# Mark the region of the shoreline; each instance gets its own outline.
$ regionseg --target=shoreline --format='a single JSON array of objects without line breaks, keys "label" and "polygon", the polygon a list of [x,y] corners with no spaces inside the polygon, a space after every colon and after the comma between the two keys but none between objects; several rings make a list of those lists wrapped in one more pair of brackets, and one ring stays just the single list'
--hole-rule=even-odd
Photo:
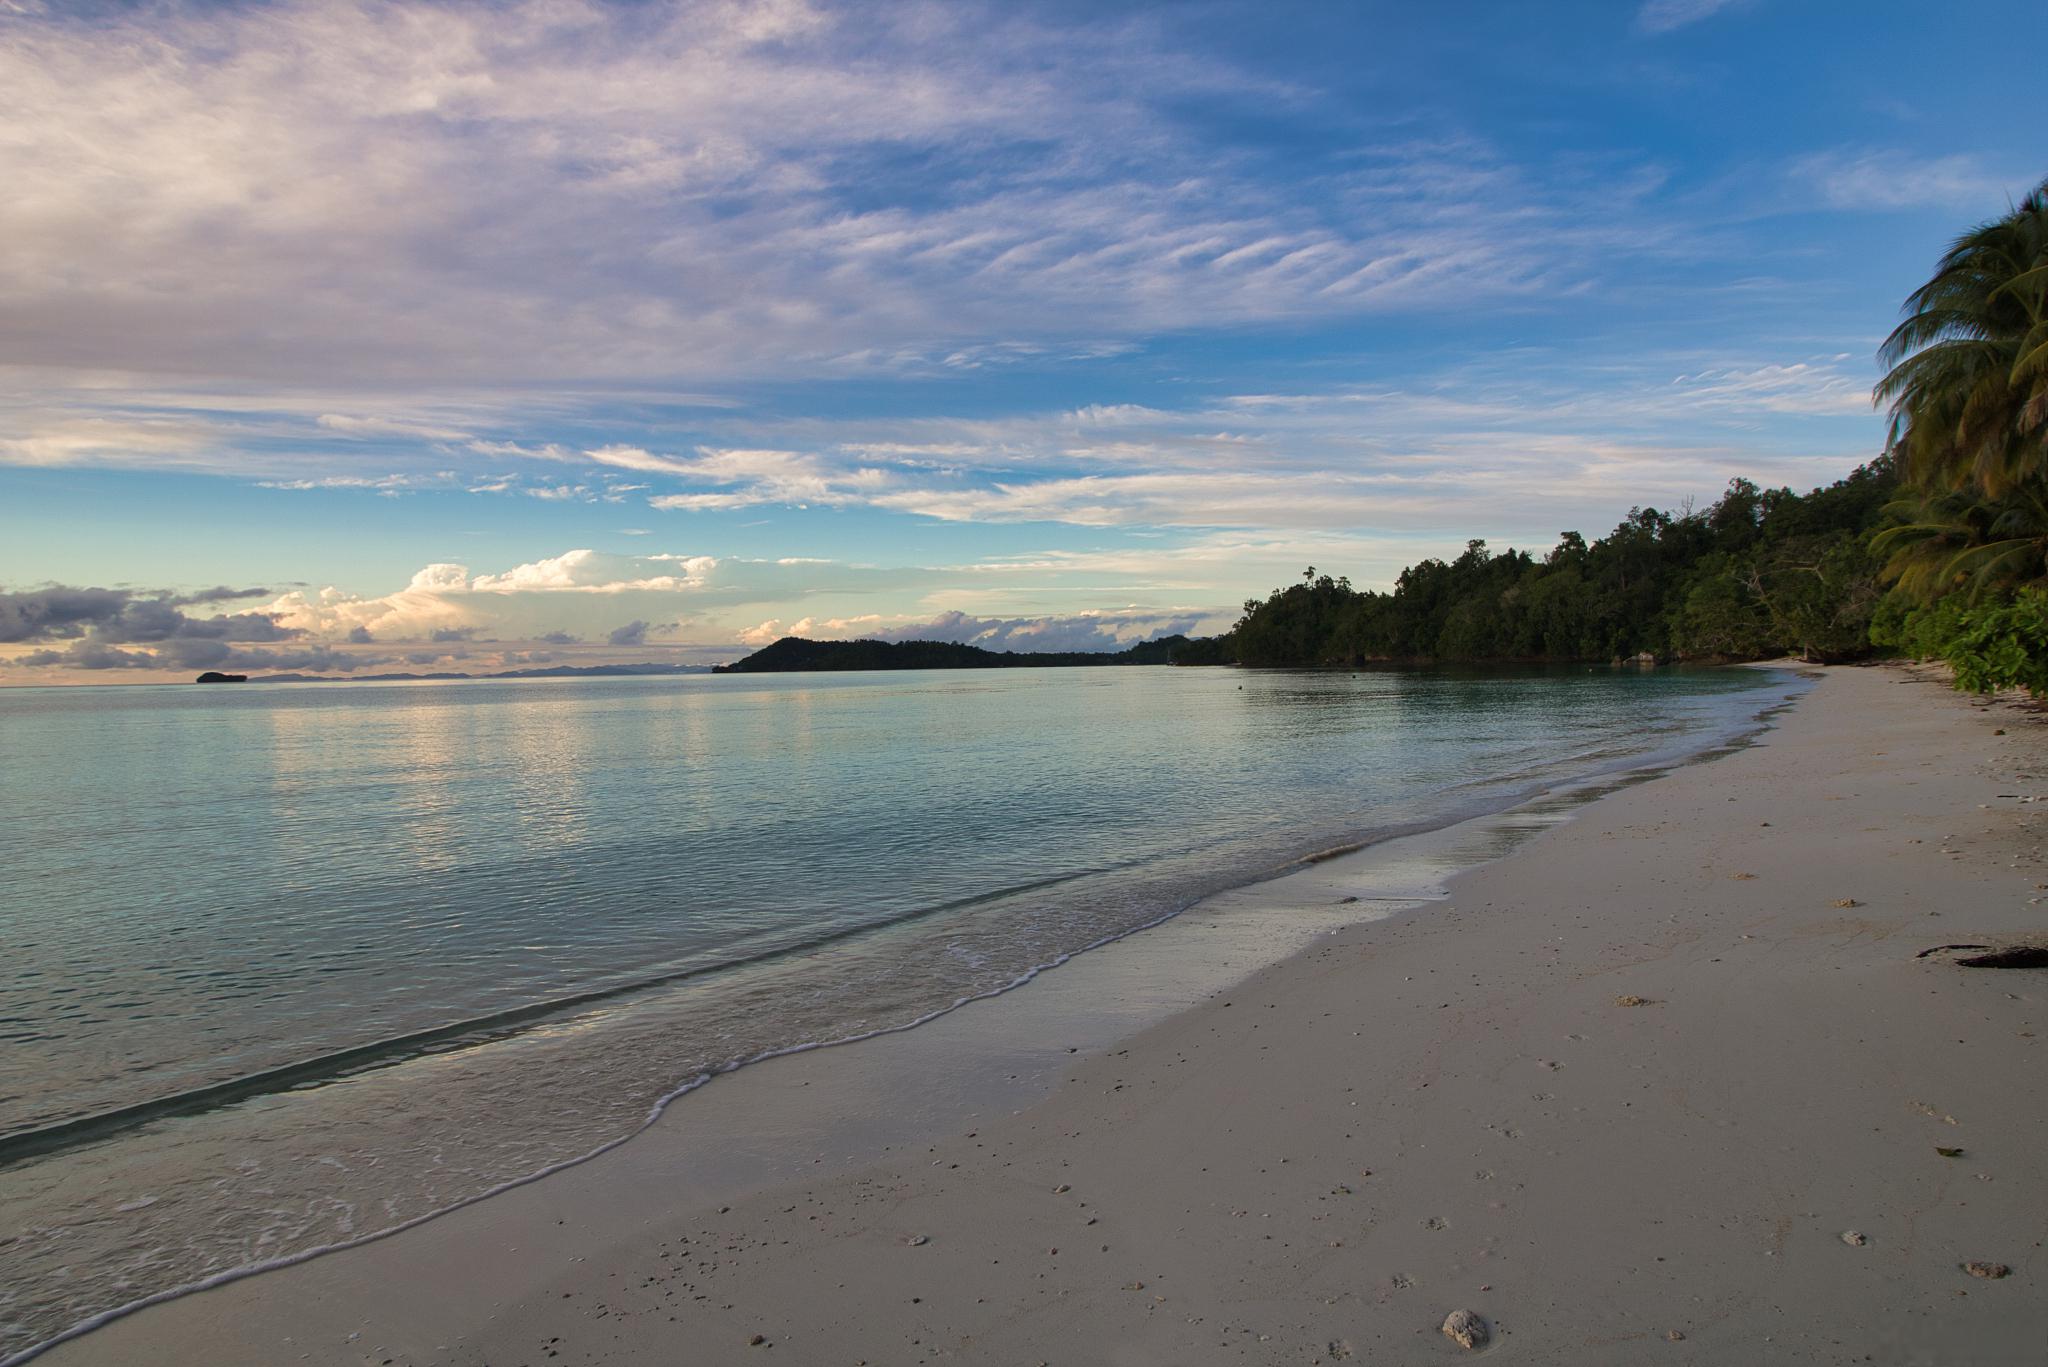
[{"label": "shoreline", "polygon": [[[644,998],[671,986],[813,953],[829,946],[889,933],[903,924],[1086,875],[1084,870],[1021,888],[1005,888],[907,912],[896,919],[839,927],[733,959],[680,968],[664,968],[638,980],[607,984],[361,1042],[94,1112],[66,1116],[0,1136],[0,1164],[88,1145],[155,1121],[197,1115],[288,1090],[330,1082],[370,1064],[405,1064],[426,1057],[434,1044],[457,1043],[465,1050],[515,1039],[529,1027],[563,1022],[589,1006]],[[1289,877],[1307,866],[1495,817],[1560,794],[1591,794],[1571,801],[1592,801],[1613,785],[1638,782],[1683,765],[1701,762],[1755,740],[1804,690],[1791,683],[1785,695],[1754,713],[1738,731],[1709,738],[1694,749],[1654,747],[1616,757],[1577,756],[1592,767],[1510,788],[1483,782],[1455,785],[1432,798],[1474,786],[1490,789],[1485,799],[1424,818],[1380,827],[1332,846],[1289,857],[1198,899],[1024,968],[1011,980],[937,1006],[917,1017],[852,1035],[800,1041],[729,1061],[679,1083],[656,1103],[645,1124],[654,1122],[666,1105],[714,1077],[794,1052],[843,1046],[920,1026],[960,1008],[1005,995],[1088,953],[1165,924],[1211,899]],[[629,1133],[592,1151],[512,1179],[471,1201],[585,1160],[631,1138]],[[1757,663],[1734,666],[1798,676],[1798,665]],[[248,1275],[260,1268],[243,1268],[222,1276]],[[376,1237],[445,1212],[433,1212]]]},{"label": "shoreline", "polygon": [[[268,1231],[281,1227],[291,1231],[300,1208],[296,1197],[308,1193],[326,1200],[316,1183],[279,1184],[271,1200],[240,1208],[258,1218],[240,1220],[228,1232],[239,1237],[186,1244],[178,1221],[145,1224],[149,1217],[125,1218],[127,1212],[169,1198],[171,1210],[203,1211],[210,1198],[207,1192],[182,1187],[175,1145],[195,1137],[176,1127],[163,1129],[159,1140],[143,1134],[141,1159],[118,1171],[137,1174],[121,1181],[132,1190],[107,1196],[105,1182],[128,1157],[117,1153],[96,1163],[91,1152],[68,1172],[83,1173],[83,1184],[61,1174],[76,1194],[67,1206],[25,1197],[19,1213],[39,1247],[38,1279],[24,1275],[19,1284],[23,1312],[10,1326],[7,1363],[26,1361],[30,1353],[92,1330],[145,1307],[375,1242],[574,1166],[617,1148],[658,1120],[668,1104],[713,1078],[728,1076],[736,1069],[811,1049],[835,1047],[925,1025],[955,1009],[1007,995],[1047,970],[1182,915],[1210,889],[1254,886],[1295,872],[1332,852],[1331,848],[1297,838],[1275,858],[1256,850],[1250,858],[1211,864],[1227,873],[1206,879],[1208,887],[1186,886],[1151,910],[1149,919],[1049,958],[1005,964],[1016,976],[979,975],[983,984],[961,996],[910,1004],[912,1013],[873,1013],[849,1026],[855,1033],[784,1033],[781,1041],[750,1039],[757,1050],[724,1054],[704,1050],[682,1070],[642,1074],[654,1084],[633,1100],[632,1114],[607,1115],[604,1123],[591,1123],[597,1112],[558,1099],[556,1113],[541,1118],[542,1126],[583,1127],[577,1144],[534,1153],[535,1162],[501,1165],[488,1182],[475,1183],[426,1209],[379,1201],[381,1193],[396,1191],[403,1202],[408,1171],[392,1179],[377,1175],[377,1150],[348,1142],[354,1086],[314,1093],[307,1100],[332,1125],[332,1146],[301,1120],[296,1130],[316,1152],[327,1148],[340,1172],[358,1174],[335,1183],[348,1199],[329,1201],[316,1217],[328,1225],[321,1238],[272,1243]],[[1600,744],[1563,757],[1547,756],[1538,768],[1499,767],[1500,779],[1461,781],[1433,791],[1423,807],[1438,810],[1374,828],[1365,845],[1380,851],[1401,840],[1424,839],[1546,792],[1591,792],[1709,754],[1754,732],[1803,685],[1789,676],[1758,680],[1755,692],[1740,688],[1730,695],[1734,710],[1680,724],[1663,722],[1637,736],[1635,745]],[[473,1098],[494,1070],[509,1085],[498,1088],[501,1105],[477,1117],[517,1145],[517,1121],[491,1121],[490,1115],[515,1116],[517,1088],[501,1051],[532,1050],[529,1039],[578,1033],[587,1024],[578,1016],[553,1022],[543,1018],[531,1037],[518,1033],[442,1055],[418,1054],[399,1065],[410,1073],[435,1072]],[[233,1145],[232,1112],[194,1111],[198,1142],[214,1145],[207,1159],[224,1172],[248,1155],[264,1166],[260,1135],[241,1134],[242,1146]],[[69,1316],[47,1314],[49,1301],[66,1298],[67,1262],[87,1270],[79,1288],[115,1290],[121,1300],[102,1295],[73,1296]],[[635,984],[621,1000],[629,1005],[607,1018],[616,1021],[663,1010],[659,991],[649,997]],[[388,1115],[398,1124],[384,1126],[387,1134],[404,1128],[405,1106],[391,1107],[392,1088],[370,1095],[371,1115]],[[276,1071],[203,1089],[205,1093],[234,1093],[275,1080]],[[1161,1010],[1180,1007],[1199,993],[1181,982],[1161,991]],[[187,1094],[129,1109],[151,1114],[183,1111],[193,1098]],[[851,942],[893,933],[893,925],[860,927],[826,937]],[[109,1120],[129,1119],[125,1113],[65,1123],[58,1132],[97,1128]],[[801,945],[762,955],[757,963],[765,967],[807,952]],[[179,1264],[188,1271],[173,1285],[158,1277],[156,1268]],[[1283,954],[1289,945],[1261,944],[1249,963]],[[382,1054],[392,1041],[351,1049],[351,1055]],[[1384,890],[1368,875],[1357,890],[1369,898]],[[162,1178],[147,1170],[152,1155],[169,1159]],[[291,1066],[318,1075],[323,1060]],[[26,1328],[36,1323],[41,1343],[32,1349]],[[113,1280],[131,1266],[141,1274],[124,1282]],[[14,1138],[32,1144],[46,1136],[33,1132]],[[366,1073],[364,1086],[375,1089],[380,1073]],[[480,1022],[472,1020],[454,1028],[472,1034]],[[1027,1029],[1036,1029],[1027,1013],[1019,1017]],[[961,952],[972,954],[971,937]],[[494,1052],[473,1055],[472,1047]]]},{"label": "shoreline", "polygon": [[[876,1043],[944,1021],[961,1010],[999,1010],[1002,1014],[959,1033],[967,1038],[933,1038],[930,1051],[971,1060],[1004,1052],[989,1040],[1009,1034],[1004,1024],[1042,1042],[1061,1032],[1102,1049],[1262,967],[1300,952],[1321,935],[1412,911],[1443,897],[1450,877],[1494,859],[1600,797],[1752,744],[1807,688],[1790,666],[1753,666],[1789,676],[1739,728],[1715,733],[1687,750],[1658,745],[1619,757],[1603,756],[1588,769],[1495,792],[1477,806],[1377,831],[1361,839],[1301,855],[1176,909],[1029,968],[1013,980],[903,1021],[850,1035],[785,1045],[685,1078],[658,1099],[641,1124],[589,1150],[564,1158],[444,1207],[362,1235],[223,1270],[105,1311],[0,1360],[0,1367],[15,1367],[134,1314],[191,1296],[367,1247],[598,1160],[646,1135],[685,1097],[741,1071],[815,1052]],[[1143,936],[1143,946],[1131,949],[1156,961],[1157,970],[1140,995],[1104,1009],[1096,999],[1130,992],[1127,969],[1091,957]],[[1058,993],[1012,998],[1059,968]],[[1183,919],[1207,923],[1177,939],[1160,933]],[[1045,1045],[1034,1063],[1048,1074],[1062,1052]],[[888,931],[886,925],[836,933],[831,940]],[[876,1159],[885,1150],[878,1137],[862,1160]],[[770,960],[805,951],[800,945],[764,956]],[[219,1090],[241,1090],[250,1078],[219,1085]],[[932,1138],[932,1133],[895,1133],[895,1139]],[[645,991],[639,984],[594,995]],[[166,1115],[180,1114],[179,1098],[170,1098]],[[730,1193],[713,1178],[702,1190]],[[897,1078],[879,1083],[883,1090],[907,1085]],[[1053,1090],[1047,1078],[1032,1099]],[[512,1014],[547,1012],[535,1006]],[[964,1109],[965,1092],[951,1099]]]},{"label": "shoreline", "polygon": [[[689,1165],[688,1144],[667,1146],[685,1151],[661,1155],[643,1151],[631,1165],[620,1162],[638,1145],[659,1136],[664,1126],[672,1130],[691,1128],[673,1123],[683,1115],[679,1112],[661,1125],[642,1132],[640,1138],[607,1156],[557,1174],[546,1181],[453,1213],[406,1233],[339,1254],[332,1254],[284,1272],[243,1279],[213,1291],[188,1295],[127,1316],[100,1329],[49,1350],[46,1360],[72,1362],[133,1360],[139,1345],[147,1345],[147,1357],[162,1361],[272,1361],[283,1348],[280,1338],[293,1339],[292,1357],[318,1361],[363,1361],[361,1343],[337,1332],[350,1314],[359,1326],[349,1331],[383,1343],[376,1361],[389,1357],[396,1361],[492,1361],[515,1351],[492,1321],[479,1316],[499,1313],[498,1309],[485,1310],[507,1297],[487,1294],[525,1285],[530,1291],[510,1297],[521,1305],[516,1313],[508,1307],[499,1318],[521,1320],[538,1314],[544,1323],[569,1313],[558,1305],[562,1297],[539,1298],[538,1291],[582,1274],[576,1269],[607,1262],[617,1267],[645,1257],[644,1240],[654,1237],[654,1226],[673,1232],[688,1223],[687,1216],[696,1215],[677,1190],[691,1187],[693,1175],[701,1185],[703,1173],[687,1174],[680,1169]],[[1323,927],[1309,937],[1309,945],[1281,963],[1261,969],[1248,980],[1233,979],[1232,994],[1242,994],[1272,978],[1315,978],[1319,962],[1353,947],[1358,941],[1418,939],[1458,947],[1450,926],[1462,918],[1461,908],[1470,888],[1506,878],[1512,884],[1519,876],[1503,872],[1543,851],[1551,850],[1595,815],[1612,810],[1618,800],[1612,794],[1576,810],[1577,821],[1552,832],[1503,861],[1488,864],[1455,880],[1454,895],[1460,906],[1448,908],[1449,916],[1404,917],[1359,922],[1333,934]],[[830,1088],[836,1075],[847,1071],[826,1060],[838,1052],[842,1063],[857,1051],[819,1050],[783,1061],[749,1067],[720,1080],[727,1092],[725,1109],[750,1106],[766,1116],[770,1109],[806,1102],[803,1091],[815,1087]],[[1102,1038],[1082,1041],[1092,1051],[1080,1062],[1059,1055],[1036,1062],[1040,1072],[1073,1073],[1081,1078],[1110,1066],[1108,1060],[1137,1051],[1141,1044],[1165,1035],[1183,1040],[1215,1027],[1212,1020],[1229,1007],[1209,1003],[1196,1005],[1147,1026],[1135,1036],[1117,1033],[1111,1020]],[[972,1123],[985,1138],[999,1130],[1016,1130],[1027,1117],[1084,1106],[1082,1082],[1068,1081],[1062,1086],[1049,1087],[1050,1100],[1043,1099],[1045,1094],[1025,1095],[1032,1088],[996,1088],[992,1094],[984,1093],[978,1106],[967,1113]],[[502,1250],[505,1237],[522,1243],[518,1230],[531,1231],[541,1212],[552,1215],[557,1256],[529,1252],[518,1267],[509,1267],[502,1251],[486,1261],[492,1266],[480,1287],[473,1282],[478,1269],[470,1269],[451,1286],[446,1265],[451,1258],[475,1260],[474,1255],[495,1245]],[[1668,796],[1671,785],[1702,782],[1701,777],[1776,746],[1780,733],[1768,731],[1760,744],[1705,765],[1695,764],[1672,771],[1645,786],[1624,789],[1638,795],[1631,807],[1654,801],[1660,792]],[[940,1065],[947,1046],[942,1031],[930,1025],[895,1039],[909,1041],[924,1035],[917,1048],[909,1050],[919,1069]],[[621,1187],[656,1179],[679,1194],[661,1213],[649,1216],[645,1202]],[[888,1126],[881,1126],[871,1107],[851,1127],[834,1126],[849,1133],[832,1135],[847,1160],[858,1159],[860,1153],[844,1154],[846,1146],[858,1147],[861,1133],[881,1134]],[[1922,698],[1921,709],[1969,725],[1969,704],[1961,698],[1952,698],[1948,706]],[[1113,967],[1107,958],[1115,946],[1077,958],[1063,972],[1069,985],[1079,983],[1078,966],[1097,960],[1097,968]],[[794,1303],[819,1299],[809,1285],[816,1278],[807,1274],[799,1284],[783,1284],[783,1293]],[[772,1285],[753,1289],[756,1300],[774,1308],[786,1320],[802,1306],[778,1307]],[[819,1338],[810,1337],[798,1360],[836,1361],[840,1359],[822,1351]],[[801,1331],[787,1330],[769,1334],[770,1341],[784,1341],[788,1350],[796,1350],[807,1341]],[[848,1183],[857,1183],[855,1176],[829,1178],[819,1190],[836,1190],[837,1199],[845,1199]],[[405,1313],[407,1305],[420,1299],[416,1289],[422,1276],[435,1289],[429,1303],[412,1305],[412,1317]],[[1788,716],[1795,726],[1816,704],[1811,692]],[[1343,858],[1288,875],[1342,871]],[[1276,1015],[1252,1026],[1281,1027],[1300,1013],[1290,1008],[1286,1016]],[[371,1316],[369,1324],[362,1323],[364,1304],[382,1304],[389,1313]],[[1896,671],[1863,671],[1867,682],[1900,678]],[[1053,1343],[1026,1336],[1030,1350],[1046,1356]],[[1225,897],[1245,897],[1276,886],[1270,881]],[[1240,1087],[1247,1079],[1225,1073],[1222,1085]],[[1049,975],[1033,986],[1042,995],[1058,975]],[[1181,919],[1203,920],[1200,908],[1181,913]],[[733,1313],[697,1310],[691,1313],[711,1315],[716,1322]],[[488,1351],[477,1335],[481,1332],[502,1351]],[[812,1251],[822,1256],[834,1252],[832,1241]],[[1265,1341],[1253,1340],[1260,1352],[1278,1339],[1269,1335]],[[1156,930],[1128,944],[1156,944],[1147,937],[1161,934]],[[1485,948],[1466,939],[1462,948],[1475,953]],[[2018,1277],[2001,1284],[1998,1290],[2017,1289]],[[856,1308],[842,1306],[842,1315],[860,1319]],[[772,1180],[764,1186],[757,1179],[756,1193],[774,1190]],[[1130,1046],[1117,1053],[1108,1052],[1110,1043]],[[983,1199],[955,1195],[952,1200],[995,1199],[984,1194]],[[757,1150],[764,1141],[758,1134],[751,1141]],[[434,1266],[444,1267],[439,1279],[430,1272]],[[1160,1082],[1156,1071],[1148,1081],[1152,1087]],[[1006,1105],[1013,1100],[1026,1103],[1019,1109]],[[976,1351],[963,1348],[958,1350],[972,1359]],[[877,1346],[883,1360],[896,1360]],[[1278,1013],[1281,1003],[1273,1002],[1267,1008]],[[928,1193],[935,1199],[947,1196],[943,1191]],[[977,1342],[987,1344],[987,1337],[970,1335]],[[577,1292],[564,1293],[572,1303],[577,1299]],[[832,1099],[842,1104],[848,1099],[840,1094]],[[1403,1023],[1381,1021],[1382,1028]],[[1019,1111],[1014,1117],[1001,1114],[1012,1109]],[[567,1253],[570,1244],[584,1251]],[[986,1360],[1007,1360],[998,1353]],[[2006,1261],[2017,1264],[2017,1256],[2006,1256]],[[961,1011],[951,1020],[973,1014]],[[2014,975],[1991,974],[1993,980]],[[962,1142],[955,1138],[950,1144],[957,1149]],[[767,1197],[757,1196],[744,1199],[756,1202]],[[816,1110],[815,1091],[809,1104]],[[1510,1321],[1500,1320],[1504,1333]],[[892,1146],[881,1145],[884,1156]],[[467,1333],[469,1341],[464,1343],[459,1335]],[[1846,677],[1839,671],[1829,679]],[[1119,1231],[1127,1239],[1133,1231]],[[891,1132],[901,1141],[901,1130]],[[620,1318],[608,1312],[606,1320]],[[1125,959],[1146,957],[1126,954]],[[1475,1305],[1484,1314],[1488,1307]],[[835,1171],[846,1164],[834,1163]],[[1197,1351],[1191,1343],[1186,1351]],[[715,1350],[722,1361],[723,1350]],[[623,1360],[634,1360],[630,1353]]]}]

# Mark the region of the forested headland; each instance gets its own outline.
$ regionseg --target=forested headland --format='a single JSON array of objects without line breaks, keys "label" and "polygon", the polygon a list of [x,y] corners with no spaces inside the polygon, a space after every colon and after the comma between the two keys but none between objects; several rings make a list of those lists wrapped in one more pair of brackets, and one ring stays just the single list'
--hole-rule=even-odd
[{"label": "forested headland", "polygon": [[922,640],[891,642],[869,639],[842,641],[785,637],[731,664],[718,666],[716,673],[840,672],[874,670],[1161,665],[1174,662],[1177,654],[1191,643],[1185,637],[1176,635],[1134,645],[1118,652],[1025,652],[993,651],[967,644]]},{"label": "forested headland", "polygon": [[1874,393],[1892,417],[1886,449],[1841,482],[1803,494],[1736,480],[1710,509],[1672,514],[1641,507],[1597,542],[1568,531],[1545,553],[1491,549],[1475,539],[1456,560],[1426,560],[1402,572],[1391,592],[1362,591],[1312,568],[1297,582],[1250,603],[1231,632],[1181,647],[1175,662],[1315,666],[1387,661],[1741,660],[1789,653],[1820,662],[1897,652],[1950,662],[1962,688],[2021,686],[2048,694],[2048,183],[2008,212],[1961,235],[1905,304],[1905,317],[1879,353],[1888,370]]},{"label": "forested headland", "polygon": [[[1603,661],[1648,656],[1661,660],[1735,660],[1794,652],[1812,660],[1837,660],[1869,652],[1871,622],[1886,597],[1882,558],[1869,544],[1899,489],[1891,462],[1880,460],[1832,486],[1802,495],[1737,479],[1711,509],[1676,515],[1639,507],[1607,536],[1591,542],[1570,531],[1542,556],[1519,550],[1493,551],[1476,539],[1454,560],[1427,559],[1402,571],[1391,592],[1362,591],[1311,568],[1299,582],[1252,601],[1231,633],[1200,645],[1217,657],[1251,665],[1342,665],[1381,661]],[[1202,650],[1183,650],[1178,662],[1200,663]]]}]

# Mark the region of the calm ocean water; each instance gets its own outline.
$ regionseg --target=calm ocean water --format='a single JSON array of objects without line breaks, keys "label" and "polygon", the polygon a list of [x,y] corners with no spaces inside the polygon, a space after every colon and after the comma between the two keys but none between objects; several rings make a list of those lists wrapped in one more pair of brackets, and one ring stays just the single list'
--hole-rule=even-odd
[{"label": "calm ocean water", "polygon": [[1106,669],[461,683],[0,690],[0,1174],[0,1358],[134,1299],[418,1218],[634,1132],[662,1099],[707,1072],[765,1052],[905,1024],[1335,844],[1457,820],[1595,770],[1671,760],[1740,734],[1797,685],[1758,671],[1362,672]]}]

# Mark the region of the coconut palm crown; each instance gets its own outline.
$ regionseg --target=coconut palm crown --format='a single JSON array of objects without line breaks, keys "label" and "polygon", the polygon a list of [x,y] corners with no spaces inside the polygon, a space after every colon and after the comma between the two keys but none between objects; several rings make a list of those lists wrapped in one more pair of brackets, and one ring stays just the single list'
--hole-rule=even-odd
[{"label": "coconut palm crown", "polygon": [[1959,238],[1941,259],[1933,276],[1907,299],[1906,317],[1884,344],[1879,357],[1890,369],[1875,391],[1878,401],[1888,403],[1892,420],[1891,444],[1908,479],[1930,492],[1967,490],[1999,500],[2025,484],[2048,480],[2048,181],[2005,215],[1980,225]]}]

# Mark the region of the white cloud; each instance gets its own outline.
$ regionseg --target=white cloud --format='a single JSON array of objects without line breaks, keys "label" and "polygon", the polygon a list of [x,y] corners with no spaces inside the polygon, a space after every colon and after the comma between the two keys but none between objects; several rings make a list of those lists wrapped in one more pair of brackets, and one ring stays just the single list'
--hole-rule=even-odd
[{"label": "white cloud", "polygon": [[1852,359],[1844,353],[1822,362],[1775,363],[1708,370],[1678,376],[1671,382],[1680,401],[1700,407],[1754,413],[1864,416],[1874,411],[1870,386],[1865,380],[1844,374],[1838,367]]},{"label": "white cloud", "polygon": [[823,596],[899,596],[924,592],[942,581],[941,572],[928,569],[881,569],[807,558],[778,561],[682,554],[620,555],[579,548],[489,573],[445,561],[421,567],[401,590],[370,596],[333,587],[287,592],[264,608],[283,629],[302,633],[311,641],[345,644],[365,633],[380,646],[453,639],[559,644],[563,639],[600,640],[632,620],[662,625],[647,628],[644,639],[726,644],[734,638],[733,616],[761,606],[792,604]]},{"label": "white cloud", "polygon": [[1695,23],[1727,10],[1746,7],[1753,0],[1646,0],[1637,13],[1634,25],[1638,32],[1654,35],[1666,33]]},{"label": "white cloud", "polygon": [[412,437],[437,441],[462,441],[469,435],[463,430],[398,418],[371,416],[365,417],[329,413],[317,415],[318,426],[345,436],[374,437],[389,436]]},{"label": "white cloud", "polygon": [[735,638],[748,647],[760,648],[788,635],[817,640],[939,641],[973,645],[989,650],[1027,652],[1110,651],[1171,635],[1226,630],[1235,613],[1210,610],[1164,612],[1134,608],[1024,617],[981,617],[955,609],[930,617],[872,614],[830,618],[807,617],[786,623],[774,618],[737,632]]},{"label": "white cloud", "polygon": [[2015,187],[2024,190],[2035,182],[2024,177],[1996,172],[1973,154],[1955,154],[1927,157],[1893,149],[1837,149],[1794,159],[1787,171],[1789,182],[1805,194],[1817,193],[1827,207],[1843,210],[1935,209],[1962,221],[2002,212],[2016,196]]},{"label": "white cloud", "polygon": [[894,482],[886,472],[866,465],[832,468],[818,455],[780,450],[701,448],[697,460],[666,462],[670,472],[696,481],[739,486],[724,491],[658,495],[648,499],[650,506],[667,511],[698,511],[770,504],[807,506],[841,504],[865,500],[869,494]]},{"label": "white cloud", "polygon": [[[1294,532],[1549,525],[1560,520],[1612,522],[1633,503],[1711,497],[1734,475],[1799,484],[1824,483],[1877,446],[1867,364],[1846,352],[1790,360],[1702,354],[1597,369],[1588,363],[1473,363],[1412,385],[1225,396],[1179,411],[1144,405],[1100,405],[1002,418],[909,418],[781,425],[778,448],[713,450],[672,462],[694,483],[719,487],[650,495],[652,507],[684,513],[778,503],[866,507],[953,522],[1057,522],[1090,527],[1221,528]],[[1812,428],[1765,438],[1763,425],[1788,421]]]},{"label": "white cloud", "polygon": [[1167,611],[1130,608],[1028,617],[997,618],[981,617],[957,610],[946,612],[927,622],[910,623],[881,632],[882,639],[951,641],[992,650],[1034,652],[1113,651],[1167,636],[1226,630],[1235,614],[1211,610]]},{"label": "white cloud", "polygon": [[122,415],[107,417],[67,414],[29,414],[17,419],[13,435],[0,428],[0,465],[51,466],[111,464],[143,464],[191,468],[207,466],[207,452],[222,436],[216,424],[182,417]]},{"label": "white cloud", "polygon": [[608,556],[589,549],[576,549],[555,557],[517,566],[503,574],[478,576],[468,582],[468,590],[479,593],[568,592],[586,593],[673,592],[703,587],[719,563],[714,557],[660,555],[645,557]]},{"label": "white cloud", "polygon": [[736,639],[744,645],[756,648],[770,644],[786,636],[797,636],[809,639],[848,640],[873,636],[891,622],[904,620],[887,618],[879,614],[866,614],[851,617],[831,618],[806,617],[784,624],[780,619],[770,619],[736,632]]},{"label": "white cloud", "polygon": [[[1573,206],[1597,203],[1609,223],[1625,219],[1628,195],[1565,166],[1519,170],[1470,139],[1360,147],[1352,169],[1306,185],[1259,176],[1179,112],[1193,105],[1302,109],[1316,98],[1189,53],[1158,21],[1120,17],[1052,26],[1027,6],[654,3],[616,7],[549,0],[209,5],[194,2],[69,17],[62,10],[12,20],[0,52],[0,238],[9,244],[1,269],[0,362],[86,354],[102,369],[315,386],[342,372],[369,384],[571,383],[891,368],[957,371],[1113,356],[1160,330],[1351,314],[1454,295],[1463,302],[1546,293],[1599,260]],[[315,411],[336,435],[461,438],[468,425],[338,403]],[[914,157],[918,194],[900,193],[888,166]]]},{"label": "white cloud", "polygon": [[430,485],[447,483],[452,475],[425,476],[395,473],[381,476],[327,476],[315,478],[257,481],[259,487],[279,490],[298,491],[341,489],[369,490],[392,496]]},{"label": "white cloud", "polygon": [[469,587],[468,567],[457,564],[435,563],[424,567],[414,575],[408,587],[412,590],[433,593],[450,593],[467,591]]},{"label": "white cloud", "polygon": [[431,566],[416,576],[408,588],[375,599],[365,599],[330,586],[316,591],[296,590],[283,594],[263,610],[276,615],[280,624],[321,642],[345,642],[359,629],[381,642],[428,641],[434,632],[454,630],[475,625],[471,616],[450,593],[455,592],[446,581],[449,571],[461,576],[461,566]]}]

